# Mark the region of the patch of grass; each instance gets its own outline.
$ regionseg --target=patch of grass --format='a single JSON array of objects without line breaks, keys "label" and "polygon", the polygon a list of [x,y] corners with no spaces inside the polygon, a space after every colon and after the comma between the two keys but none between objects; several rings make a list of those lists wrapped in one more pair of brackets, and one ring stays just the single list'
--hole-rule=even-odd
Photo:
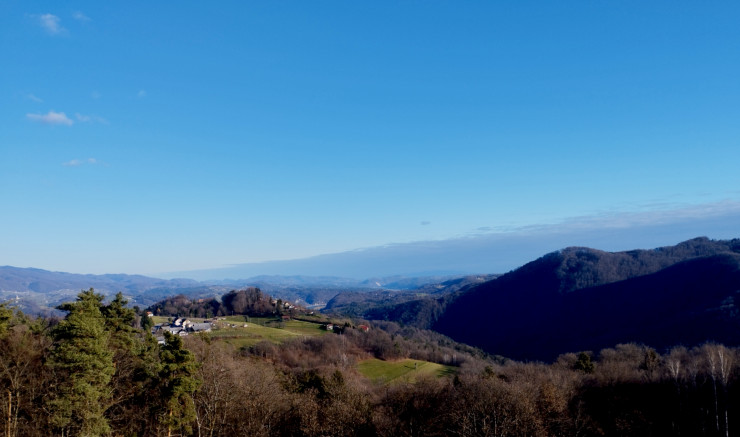
[{"label": "patch of grass", "polygon": [[167,323],[167,322],[169,319],[169,317],[163,316],[153,316],[152,319],[153,323],[156,324],[160,324]]},{"label": "patch of grass", "polygon": [[245,322],[244,316],[229,316],[225,321],[217,323],[219,328],[214,330],[209,334],[212,338],[226,341],[237,347],[252,346],[264,340],[276,343],[280,343],[293,338],[305,336],[316,336],[325,335],[327,331],[320,329],[320,324],[296,320],[284,321],[279,321],[273,318],[264,318],[250,317],[250,322]]},{"label": "patch of grass", "polygon": [[357,366],[359,373],[377,383],[385,383],[406,382],[413,383],[422,376],[426,376],[443,377],[453,375],[457,370],[453,367],[420,360],[407,359],[395,361],[385,361],[377,359],[370,359],[359,362]]},{"label": "patch of grass", "polygon": [[284,329],[303,335],[310,335],[312,336],[323,335],[328,332],[320,327],[323,326],[319,323],[315,323],[297,320],[292,320],[284,322]]},{"label": "patch of grass", "polygon": [[231,316],[222,317],[226,322],[236,324],[252,323],[260,325],[264,325],[269,322],[275,321],[278,319],[275,317],[256,317],[240,315],[235,315]]}]

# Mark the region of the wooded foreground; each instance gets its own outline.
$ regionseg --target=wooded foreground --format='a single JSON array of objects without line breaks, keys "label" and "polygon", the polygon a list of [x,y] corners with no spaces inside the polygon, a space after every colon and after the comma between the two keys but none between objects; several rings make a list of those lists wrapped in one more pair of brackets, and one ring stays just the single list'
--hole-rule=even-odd
[{"label": "wooded foreground", "polygon": [[[386,323],[375,324],[367,333],[347,325],[341,334],[292,339],[281,344],[265,342],[241,350],[203,335],[184,337],[168,336],[162,346],[140,326],[139,314],[119,295],[107,305],[92,289],[81,293],[76,301],[62,306],[69,313],[63,320],[31,319],[0,304],[0,406],[3,434],[7,436],[432,436],[638,436],[726,436],[738,434],[738,349],[710,343],[691,349],[676,346],[662,354],[644,345],[624,344],[595,353],[586,352],[563,354],[552,364],[524,363],[485,356],[433,333]],[[357,371],[357,362],[372,357],[388,360],[411,358],[455,366],[457,372],[447,377],[427,377],[412,383],[385,384],[368,380]]]}]

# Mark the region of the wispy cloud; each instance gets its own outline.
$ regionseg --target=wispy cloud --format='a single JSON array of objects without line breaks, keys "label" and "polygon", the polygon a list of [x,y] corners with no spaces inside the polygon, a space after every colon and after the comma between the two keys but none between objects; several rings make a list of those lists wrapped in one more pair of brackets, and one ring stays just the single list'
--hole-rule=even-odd
[{"label": "wispy cloud", "polygon": [[72,167],[76,167],[81,166],[86,164],[89,165],[95,165],[100,163],[100,161],[95,158],[89,158],[84,160],[78,159],[73,159],[69,161],[62,163],[63,166]]},{"label": "wispy cloud", "polygon": [[82,22],[86,22],[91,21],[91,19],[83,13],[80,11],[76,11],[72,15],[74,19]]},{"label": "wispy cloud", "polygon": [[94,123],[109,124],[109,122],[104,118],[94,115],[84,115],[76,112],[75,116],[77,120],[77,121],[85,123]]},{"label": "wispy cloud", "polygon": [[65,125],[70,126],[75,123],[69,118],[68,118],[64,112],[56,112],[52,110],[45,114],[35,114],[29,113],[25,115],[29,120],[45,124],[54,125]]},{"label": "wispy cloud", "polygon": [[65,28],[61,26],[61,20],[59,17],[49,13],[38,16],[38,21],[42,28],[44,28],[49,34],[54,35],[58,35],[62,34],[66,32]]},{"label": "wispy cloud", "polygon": [[732,214],[740,214],[740,202],[733,200],[725,200],[716,202],[690,205],[684,205],[665,203],[658,205],[654,204],[654,209],[634,212],[626,212],[610,213],[588,217],[573,217],[562,224],[578,228],[626,228],[638,226],[659,226],[689,220],[695,220],[711,218]]},{"label": "wispy cloud", "polygon": [[93,91],[91,94],[91,96],[92,98],[97,100],[98,99],[103,96],[102,95],[102,94],[96,91]]},{"label": "wispy cloud", "polygon": [[143,98],[147,96],[147,92],[146,91],[142,89],[143,90],[138,91],[137,96],[139,98]]},{"label": "wispy cloud", "polygon": [[517,234],[538,235],[542,233],[552,234],[599,230],[612,230],[658,226],[666,226],[678,223],[712,219],[732,215],[740,215],[740,201],[731,199],[721,201],[698,204],[681,204],[666,202],[656,202],[642,205],[637,211],[622,211],[606,212],[583,216],[569,217],[554,223],[548,223],[517,226],[487,226],[478,228],[466,236],[473,237],[488,235],[502,235]]},{"label": "wispy cloud", "polygon": [[38,97],[33,94],[28,94],[27,93],[26,98],[30,100],[38,103],[42,103],[43,101],[42,99]]}]

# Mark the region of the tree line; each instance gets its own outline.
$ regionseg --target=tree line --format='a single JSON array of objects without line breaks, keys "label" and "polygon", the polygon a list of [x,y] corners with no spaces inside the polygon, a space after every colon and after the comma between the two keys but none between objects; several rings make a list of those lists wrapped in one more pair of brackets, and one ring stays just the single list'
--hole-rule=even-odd
[{"label": "tree line", "polygon": [[[279,344],[264,342],[240,349],[204,335],[184,337],[169,336],[160,345],[140,326],[139,315],[120,294],[107,303],[91,289],[80,293],[77,300],[60,307],[68,313],[63,320],[31,318],[0,304],[0,419],[4,436],[546,436],[728,436],[738,434],[738,349],[711,342],[691,349],[676,347],[661,352],[644,345],[624,344],[594,352],[563,353],[553,363],[525,363],[490,356],[435,333],[388,322],[371,323],[369,332],[353,329],[353,321],[345,321],[339,334],[299,338]],[[452,377],[425,377],[415,383],[374,383],[357,372],[356,363],[371,357],[388,360],[407,358],[443,363],[455,367]]]},{"label": "tree line", "polygon": [[273,302],[270,296],[263,293],[259,288],[252,287],[238,290],[233,290],[223,295],[220,301],[215,298],[191,299],[181,294],[164,299],[148,308],[155,315],[179,316],[205,318],[237,314],[248,314],[254,316],[266,316],[274,314],[282,309],[277,304]]}]

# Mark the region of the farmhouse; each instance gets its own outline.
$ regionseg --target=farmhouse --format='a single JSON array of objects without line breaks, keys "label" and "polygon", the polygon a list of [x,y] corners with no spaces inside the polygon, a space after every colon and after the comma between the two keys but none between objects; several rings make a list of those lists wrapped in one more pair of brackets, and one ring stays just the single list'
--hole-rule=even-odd
[{"label": "farmhouse", "polygon": [[160,344],[164,344],[164,332],[168,332],[174,335],[185,336],[191,333],[211,332],[212,328],[212,324],[207,322],[201,323],[194,323],[186,319],[177,317],[174,321],[169,324],[158,324],[152,327],[151,332],[157,339]]}]

